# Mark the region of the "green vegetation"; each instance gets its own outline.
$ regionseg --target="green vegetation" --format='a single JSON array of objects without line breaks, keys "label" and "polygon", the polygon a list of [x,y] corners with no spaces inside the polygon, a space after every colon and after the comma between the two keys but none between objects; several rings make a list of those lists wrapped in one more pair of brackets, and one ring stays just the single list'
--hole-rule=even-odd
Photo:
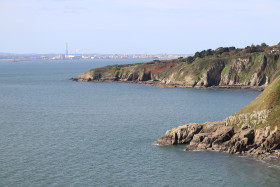
[{"label": "green vegetation", "polygon": [[228,75],[230,72],[231,67],[230,64],[227,64],[224,68],[222,72],[222,75]]},{"label": "green vegetation", "polygon": [[[246,106],[236,113],[237,114],[251,113],[255,111],[270,110],[271,112],[268,117],[268,124],[273,127],[277,126],[279,130],[280,126],[280,76],[278,76],[259,96],[248,105]],[[258,127],[262,127],[264,125],[259,123]]]},{"label": "green vegetation", "polygon": [[104,81],[108,80],[135,81],[145,81],[149,80],[163,82],[167,81],[171,84],[184,86],[188,87],[193,86],[225,86],[229,85],[254,86],[261,86],[271,82],[280,74],[280,62],[279,58],[280,54],[280,45],[269,46],[264,43],[260,45],[251,45],[243,49],[239,49],[234,47],[221,47],[215,50],[210,49],[195,53],[195,55],[187,58],[179,57],[181,58],[170,60],[155,60],[151,62],[145,63],[107,66],[90,70],[84,74],[92,80],[99,80]]},{"label": "green vegetation", "polygon": [[201,81],[204,84],[196,86],[227,85],[228,85],[230,81],[237,85],[250,86],[260,86],[270,82],[276,78],[280,73],[280,62],[279,57],[280,53],[276,52],[272,54],[264,52],[256,52],[258,53],[243,54],[236,55],[206,56],[202,58],[196,58],[192,57],[158,61],[158,60],[147,63],[143,63],[123,65],[116,65],[103,67],[90,70],[86,73],[94,80],[100,79],[101,80],[122,80],[133,81],[156,80],[160,81],[164,79],[166,80],[170,80],[174,83],[189,86],[194,86]]},{"label": "green vegetation", "polygon": [[[267,86],[268,83],[271,83],[260,96],[256,98],[253,102],[243,108],[236,114],[253,113],[253,111],[261,111],[265,110],[270,111],[268,118],[268,125],[280,127],[280,51],[280,44],[273,46],[269,46],[264,43],[260,45],[252,45],[242,49],[237,49],[234,47],[221,47],[215,50],[208,49],[200,52],[196,52],[194,56],[186,58],[181,57],[177,59],[169,60],[156,60],[146,63],[107,66],[90,70],[81,75],[79,78],[88,80],[107,81],[132,81],[136,82],[143,81],[151,81],[154,83],[168,84],[185,87],[201,86],[205,87],[212,86]],[[254,125],[255,128],[263,127],[265,124],[261,123]],[[256,121],[251,118],[248,123],[251,124],[251,120]]]},{"label": "green vegetation", "polygon": [[262,45],[255,45],[253,44],[250,46],[245,47],[244,49],[240,48],[235,48],[234,46],[230,47],[220,47],[214,50],[210,49],[201,51],[200,52],[196,52],[194,56],[188,57],[187,61],[188,63],[192,63],[196,58],[203,58],[209,56],[217,56],[215,57],[224,56],[231,56],[235,55],[237,56],[241,56],[245,54],[257,53],[257,52],[261,53],[262,52],[270,52],[275,48],[280,49],[280,43],[278,43],[278,45],[273,46],[269,46],[265,43],[260,44]]}]

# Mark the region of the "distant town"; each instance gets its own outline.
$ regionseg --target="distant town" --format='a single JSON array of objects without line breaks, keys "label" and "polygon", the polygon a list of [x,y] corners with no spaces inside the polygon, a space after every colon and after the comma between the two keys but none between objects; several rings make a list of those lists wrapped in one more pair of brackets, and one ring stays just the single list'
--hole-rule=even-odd
[{"label": "distant town", "polygon": [[17,61],[38,60],[66,60],[85,59],[89,60],[102,59],[149,59],[156,60],[173,59],[183,57],[187,57],[190,55],[184,54],[93,54],[69,54],[68,45],[68,43],[66,43],[65,48],[65,53],[63,54],[24,54],[4,53],[0,53],[0,61]]},{"label": "distant town", "polygon": [[185,54],[20,54],[4,53],[0,53],[0,61],[17,61],[38,60],[67,60],[86,59],[90,60],[101,59],[147,59],[156,60],[173,59],[181,57],[186,57],[189,55]]}]

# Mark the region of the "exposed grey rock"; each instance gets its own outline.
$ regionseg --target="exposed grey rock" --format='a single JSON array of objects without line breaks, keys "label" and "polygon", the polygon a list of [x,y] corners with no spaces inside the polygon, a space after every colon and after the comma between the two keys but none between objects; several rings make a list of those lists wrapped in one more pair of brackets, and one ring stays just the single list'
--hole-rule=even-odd
[{"label": "exposed grey rock", "polygon": [[196,134],[202,129],[202,125],[197,124],[193,123],[193,124],[184,125],[166,132],[166,134],[160,138],[157,142],[157,144],[162,145],[168,145],[181,144],[185,144],[190,142],[193,138],[194,134]]},{"label": "exposed grey rock", "polygon": [[269,157],[271,156],[280,158],[280,132],[277,128],[271,131],[269,127],[264,128],[260,128],[256,130],[246,126],[246,128],[236,128],[232,126],[226,126],[225,121],[213,122],[201,124],[194,123],[178,127],[166,132],[166,134],[160,138],[157,142],[157,144],[162,145],[187,144],[186,150],[210,150],[223,151],[232,154],[243,154],[252,155],[261,158]]},{"label": "exposed grey rock", "polygon": [[254,111],[253,113],[249,113],[243,114],[233,115],[229,117],[224,120],[227,126],[237,126],[241,128],[243,127],[246,128],[246,126],[254,128],[257,124],[264,124],[264,126],[267,122],[267,120],[266,120],[268,116],[271,112],[270,110],[263,110],[261,111]]},{"label": "exposed grey rock", "polygon": [[[265,56],[259,60],[258,67],[251,69],[253,62],[251,57],[241,58],[232,59],[232,62],[230,63],[223,59],[217,59],[217,61],[210,66],[203,70],[199,76],[188,71],[183,73],[174,72],[166,75],[167,76],[162,76],[158,74],[161,70],[160,65],[157,70],[148,70],[145,68],[142,69],[132,68],[127,69],[127,71],[121,71],[115,66],[111,69],[103,71],[99,71],[98,68],[93,71],[89,71],[84,73],[76,78],[70,80],[77,81],[87,81],[100,82],[107,81],[109,82],[116,81],[134,83],[146,84],[163,87],[196,87],[233,88],[251,88],[261,90],[265,88],[272,79],[272,77],[268,76],[264,73],[267,68],[267,60]],[[250,71],[249,77],[243,81],[244,73],[244,72]],[[230,69],[225,73],[225,66]],[[155,65],[147,63],[151,67]],[[172,68],[173,66],[168,67]],[[227,65],[231,65],[229,67]]]}]

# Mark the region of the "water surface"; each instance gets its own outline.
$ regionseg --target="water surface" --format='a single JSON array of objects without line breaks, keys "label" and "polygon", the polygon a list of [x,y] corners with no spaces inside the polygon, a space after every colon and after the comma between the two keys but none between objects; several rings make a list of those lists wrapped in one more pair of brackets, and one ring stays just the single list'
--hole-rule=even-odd
[{"label": "water surface", "polygon": [[177,126],[192,122],[201,122],[221,120],[234,113],[257,97],[261,93],[251,90],[215,90],[180,88],[162,88],[136,84],[114,83],[73,82],[67,79],[74,77],[91,68],[112,64],[133,63],[137,61],[121,61],[103,60],[87,61],[43,61],[21,62],[0,62],[0,186],[280,186],[280,170],[272,165],[246,157],[206,151],[184,152],[184,146],[157,146],[153,143],[168,130]]}]

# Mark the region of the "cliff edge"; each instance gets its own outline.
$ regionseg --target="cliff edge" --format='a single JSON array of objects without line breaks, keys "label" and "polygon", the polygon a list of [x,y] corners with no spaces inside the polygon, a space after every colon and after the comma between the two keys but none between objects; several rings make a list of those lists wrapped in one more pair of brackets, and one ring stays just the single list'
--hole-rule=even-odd
[{"label": "cliff edge", "polygon": [[251,155],[259,158],[272,157],[280,158],[280,130],[279,132],[280,124],[280,76],[278,76],[259,96],[248,105],[243,108],[235,114],[219,122],[210,122],[202,124],[193,123],[181,126],[168,131],[159,139],[155,142],[160,145],[165,145],[186,144],[187,146],[186,150],[215,150],[230,153]]},{"label": "cliff edge", "polygon": [[96,82],[101,81],[108,81],[133,83],[148,84],[156,86],[171,87],[216,87],[229,88],[233,87],[240,88],[256,88],[263,89],[280,74],[280,52],[271,54],[263,52],[261,53],[254,53],[234,55],[208,56],[201,58],[197,57],[193,62],[188,62],[188,58],[182,58],[171,60],[166,60],[160,61],[156,60],[152,62],[144,63],[121,65],[115,65],[92,69],[82,74],[76,78],[72,78],[72,80],[79,81],[92,81]]}]

